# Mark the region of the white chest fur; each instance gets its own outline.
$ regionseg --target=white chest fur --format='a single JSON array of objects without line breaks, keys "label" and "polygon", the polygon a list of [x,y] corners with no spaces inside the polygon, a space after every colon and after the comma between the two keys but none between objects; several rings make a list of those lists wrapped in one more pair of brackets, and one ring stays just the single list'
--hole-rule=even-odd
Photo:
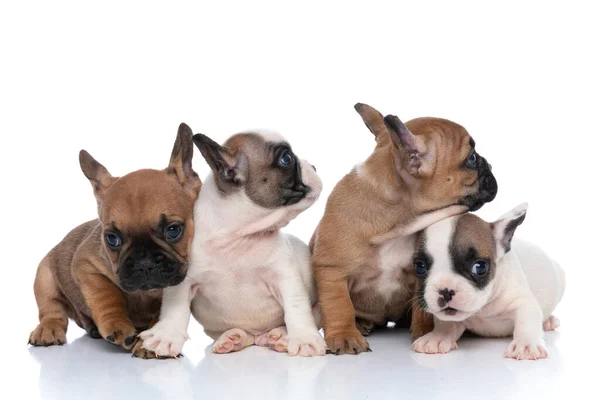
[{"label": "white chest fur", "polygon": [[196,283],[197,292],[192,304],[193,315],[204,327],[207,332],[219,332],[236,327],[242,327],[255,335],[283,324],[283,312],[278,287],[279,275],[277,265],[278,254],[277,237],[257,239],[255,243],[243,243],[236,249],[215,250],[208,246],[198,246],[203,250],[194,254],[191,260],[195,270],[189,272]]},{"label": "white chest fur", "polygon": [[378,263],[377,267],[380,271],[380,275],[377,281],[375,288],[388,302],[396,291],[403,290],[402,275],[402,269],[410,265],[412,260],[415,244],[415,235],[409,235],[391,239],[380,245],[378,253]]}]

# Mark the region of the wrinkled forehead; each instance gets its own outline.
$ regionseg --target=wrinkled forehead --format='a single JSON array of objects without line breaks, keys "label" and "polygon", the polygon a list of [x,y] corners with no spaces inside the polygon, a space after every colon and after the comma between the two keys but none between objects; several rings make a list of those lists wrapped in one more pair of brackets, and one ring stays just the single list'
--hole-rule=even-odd
[{"label": "wrinkled forehead", "polygon": [[103,204],[102,222],[106,226],[116,226],[120,231],[133,233],[145,232],[157,228],[165,218],[170,221],[184,222],[193,216],[193,201],[185,193],[181,185],[172,177],[162,171],[148,170],[140,170],[122,177],[113,184],[107,191]]},{"label": "wrinkled forehead", "polygon": [[470,135],[464,127],[452,121],[441,118],[423,117],[408,121],[405,125],[413,134],[423,136],[426,141],[433,141],[438,142],[440,146],[448,146],[453,148],[454,152],[468,152],[475,147],[475,141]]}]

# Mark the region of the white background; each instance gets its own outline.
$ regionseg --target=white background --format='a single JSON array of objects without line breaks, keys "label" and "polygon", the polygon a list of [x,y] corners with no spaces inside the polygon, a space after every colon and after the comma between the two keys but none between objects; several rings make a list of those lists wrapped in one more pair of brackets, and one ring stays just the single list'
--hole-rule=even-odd
[{"label": "white background", "polygon": [[[408,393],[425,397],[533,395],[556,397],[593,387],[593,369],[585,366],[598,360],[597,300],[599,275],[597,224],[599,78],[599,14],[590,2],[504,2],[493,5],[481,2],[297,2],[205,2],[18,2],[0,4],[0,208],[3,212],[0,242],[3,257],[1,303],[3,357],[0,389],[35,397],[62,398],[84,392],[95,398],[124,395],[151,398],[236,395],[293,398],[367,396],[393,398]],[[499,184],[498,197],[478,213],[491,220],[525,200],[531,204],[527,218],[516,234],[539,243],[564,266],[568,280],[566,297],[556,313],[562,321],[561,332],[548,335],[553,359],[519,364],[500,357],[506,340],[477,340],[446,356],[415,357],[409,350],[406,332],[388,333],[372,340],[373,354],[297,361],[255,349],[222,358],[203,354],[210,342],[193,320],[190,330],[194,339],[185,346],[186,360],[162,363],[133,360],[101,342],[86,338],[73,323],[69,329],[69,344],[61,348],[28,350],[24,343],[38,321],[32,286],[37,263],[71,228],[95,216],[96,207],[90,186],[78,167],[78,151],[84,147],[116,176],[141,168],[166,168],[178,124],[183,121],[220,142],[239,130],[262,127],[278,130],[288,138],[297,154],[316,165],[325,187],[320,201],[286,228],[307,242],[322,213],[327,196],[337,181],[371,152],[375,141],[352,107],[361,101],[406,120],[421,116],[445,117],[463,125],[476,140],[478,151],[490,161]],[[193,165],[202,177],[209,170],[197,150]]]}]

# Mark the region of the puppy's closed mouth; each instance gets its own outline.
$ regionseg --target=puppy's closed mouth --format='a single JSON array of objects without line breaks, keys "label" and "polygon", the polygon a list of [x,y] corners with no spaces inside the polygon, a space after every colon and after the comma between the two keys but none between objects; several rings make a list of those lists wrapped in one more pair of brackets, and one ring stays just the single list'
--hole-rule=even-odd
[{"label": "puppy's closed mouth", "polygon": [[447,307],[440,311],[444,312],[446,315],[455,316],[458,310],[454,308],[451,307]]},{"label": "puppy's closed mouth", "polygon": [[284,189],[283,197],[280,203],[283,206],[289,206],[298,203],[305,198],[309,197],[309,193],[312,192],[311,188],[302,184],[300,187],[296,188],[297,190],[288,189]]}]

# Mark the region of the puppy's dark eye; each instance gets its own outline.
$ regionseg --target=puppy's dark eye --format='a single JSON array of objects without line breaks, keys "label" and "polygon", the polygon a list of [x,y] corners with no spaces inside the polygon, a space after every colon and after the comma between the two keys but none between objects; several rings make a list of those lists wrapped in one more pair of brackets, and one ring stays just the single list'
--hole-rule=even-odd
[{"label": "puppy's dark eye", "polygon": [[182,236],[184,231],[184,228],[182,224],[178,223],[174,223],[170,225],[165,229],[165,238],[170,242],[175,242],[179,240]]},{"label": "puppy's dark eye", "polygon": [[112,232],[109,232],[105,234],[105,241],[107,245],[111,248],[116,250],[120,247],[122,242],[120,237]]},{"label": "puppy's dark eye", "polygon": [[489,269],[489,265],[487,261],[481,260],[477,260],[472,266],[471,273],[474,275],[481,276],[485,275],[488,271]]},{"label": "puppy's dark eye", "polygon": [[293,159],[292,155],[287,151],[286,151],[280,156],[279,163],[280,165],[284,166],[288,166],[292,163]]},{"label": "puppy's dark eye", "polygon": [[415,260],[414,262],[415,272],[418,277],[422,277],[426,275],[427,273],[427,266],[425,262],[421,260]]},{"label": "puppy's dark eye", "polygon": [[473,151],[469,157],[466,162],[466,166],[472,168],[476,167],[477,163],[477,155],[475,151]]}]

